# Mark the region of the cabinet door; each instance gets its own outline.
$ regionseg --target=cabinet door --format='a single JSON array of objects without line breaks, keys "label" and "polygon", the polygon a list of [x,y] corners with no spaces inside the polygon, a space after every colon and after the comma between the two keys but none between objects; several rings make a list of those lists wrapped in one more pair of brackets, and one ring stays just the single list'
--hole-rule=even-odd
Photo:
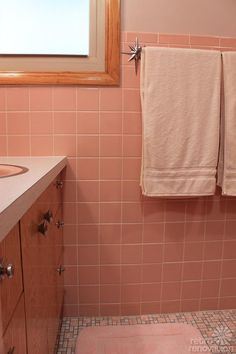
[{"label": "cabinet door", "polygon": [[12,352],[15,354],[25,354],[27,353],[26,344],[26,339],[25,318],[24,299],[23,295],[22,295],[14,313],[14,314],[6,331],[2,339],[3,345],[3,352],[0,353],[7,354]]},{"label": "cabinet door", "polygon": [[[22,256],[23,262],[23,270],[25,289],[26,311],[26,319],[28,343],[28,354],[53,354],[55,346],[56,338],[58,327],[58,315],[56,301],[57,296],[58,260],[58,252],[57,245],[61,230],[57,227],[55,215],[59,207],[55,201],[57,198],[58,190],[55,191],[56,187],[54,184],[50,186],[24,216],[21,220]],[[53,212],[53,218],[50,223],[47,223],[48,230],[46,236],[38,231],[38,225],[42,223],[45,213],[49,210]]]},{"label": "cabinet door", "polygon": [[[19,228],[19,224],[17,224],[4,239],[0,244],[0,262],[3,267],[5,274],[1,277],[0,282],[0,299],[1,309],[2,333],[4,332],[8,324],[13,313],[17,303],[23,291],[22,278],[21,254],[20,245]],[[10,267],[7,272],[6,267]],[[14,270],[14,273],[10,273]]]}]

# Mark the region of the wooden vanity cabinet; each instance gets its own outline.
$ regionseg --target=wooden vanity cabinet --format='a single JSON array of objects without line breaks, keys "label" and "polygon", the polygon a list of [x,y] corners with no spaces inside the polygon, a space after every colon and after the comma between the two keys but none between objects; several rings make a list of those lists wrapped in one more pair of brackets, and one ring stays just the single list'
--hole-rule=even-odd
[{"label": "wooden vanity cabinet", "polygon": [[62,226],[62,196],[61,188],[57,186],[56,181],[54,181],[22,218],[20,222],[21,232],[22,252],[23,272],[26,314],[26,321],[28,344],[28,354],[54,354],[55,346],[60,320],[61,310],[63,299],[63,276],[61,260],[61,256],[63,251]]}]

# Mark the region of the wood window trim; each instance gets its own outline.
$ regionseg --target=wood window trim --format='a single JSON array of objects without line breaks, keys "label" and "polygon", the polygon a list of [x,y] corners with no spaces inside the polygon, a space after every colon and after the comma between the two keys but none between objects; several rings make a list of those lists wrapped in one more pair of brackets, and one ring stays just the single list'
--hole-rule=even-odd
[{"label": "wood window trim", "polygon": [[120,69],[120,0],[106,0],[105,6],[106,18],[105,61],[105,72],[35,72],[28,72],[26,71],[20,72],[0,71],[0,85],[57,85],[55,84],[64,85],[119,85]]}]

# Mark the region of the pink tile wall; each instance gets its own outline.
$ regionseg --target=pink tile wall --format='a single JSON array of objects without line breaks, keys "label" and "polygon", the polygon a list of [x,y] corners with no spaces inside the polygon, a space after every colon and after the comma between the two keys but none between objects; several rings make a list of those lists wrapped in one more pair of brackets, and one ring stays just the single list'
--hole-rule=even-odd
[{"label": "pink tile wall", "polygon": [[[67,155],[69,159],[64,192],[65,208],[65,263],[67,270],[65,274],[65,313],[69,315],[122,315],[158,312],[232,308],[236,308],[236,199],[223,198],[219,195],[209,198],[185,200],[162,200],[141,197],[139,183],[141,147],[141,119],[139,89],[139,78],[135,76],[133,64],[127,63],[127,56],[122,56],[122,85],[116,88],[50,87],[0,87],[0,155]],[[232,38],[206,37],[149,33],[138,33],[139,38],[147,45],[156,45],[236,50],[236,39]],[[123,49],[134,40],[136,33],[123,33]]]}]

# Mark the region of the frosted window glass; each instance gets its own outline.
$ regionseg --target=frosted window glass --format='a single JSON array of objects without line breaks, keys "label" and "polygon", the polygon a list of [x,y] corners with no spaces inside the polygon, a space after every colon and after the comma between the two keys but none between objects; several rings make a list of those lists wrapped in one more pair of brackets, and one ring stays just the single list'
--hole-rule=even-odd
[{"label": "frosted window glass", "polygon": [[51,55],[89,55],[89,10],[90,12],[89,0],[0,0],[0,54]]}]

